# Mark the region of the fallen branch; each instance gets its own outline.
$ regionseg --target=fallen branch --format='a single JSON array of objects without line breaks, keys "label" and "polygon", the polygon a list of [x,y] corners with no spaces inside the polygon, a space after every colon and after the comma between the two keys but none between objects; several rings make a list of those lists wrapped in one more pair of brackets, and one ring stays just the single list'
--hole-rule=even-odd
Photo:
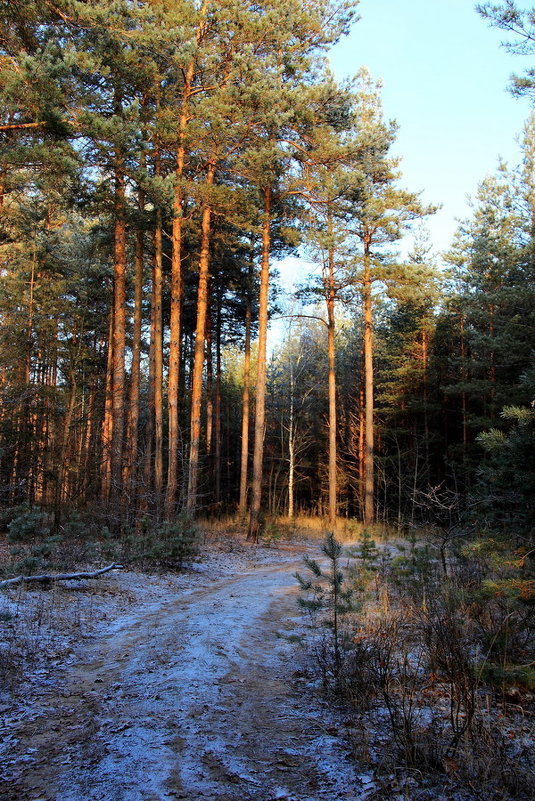
[{"label": "fallen branch", "polygon": [[53,574],[20,576],[10,579],[5,580],[0,582],[0,588],[16,585],[21,583],[40,582],[46,583],[67,580],[79,580],[96,578],[114,569],[123,569],[123,565],[114,563],[94,572],[82,572],[66,574]]}]

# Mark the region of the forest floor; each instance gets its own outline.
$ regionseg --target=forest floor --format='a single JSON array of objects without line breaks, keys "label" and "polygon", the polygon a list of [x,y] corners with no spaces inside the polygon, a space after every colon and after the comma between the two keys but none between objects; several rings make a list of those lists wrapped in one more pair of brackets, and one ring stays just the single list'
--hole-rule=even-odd
[{"label": "forest floor", "polygon": [[127,571],[114,572],[90,583],[54,585],[50,590],[11,589],[0,594],[0,618],[24,644],[24,654],[7,642],[3,659],[17,676],[10,691],[0,695],[0,798],[12,801],[160,801],[171,799],[227,801],[332,801],[345,798],[364,799],[373,779],[353,762],[344,715],[335,717],[317,691],[313,671],[308,672],[306,649],[299,646],[308,625],[297,605],[297,583],[293,574],[302,567],[304,554],[319,555],[319,545],[302,542],[267,548],[234,544],[208,547],[201,561],[177,575],[150,575]]}]

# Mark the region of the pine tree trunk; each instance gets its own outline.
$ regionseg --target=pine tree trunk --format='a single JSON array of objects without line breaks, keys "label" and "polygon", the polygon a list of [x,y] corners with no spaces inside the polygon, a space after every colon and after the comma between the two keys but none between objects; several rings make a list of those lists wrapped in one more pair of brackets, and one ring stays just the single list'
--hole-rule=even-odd
[{"label": "pine tree trunk", "polygon": [[108,330],[107,347],[105,391],[104,408],[104,414],[102,424],[102,477],[101,488],[102,498],[105,503],[109,502],[111,489],[111,448],[113,425],[112,405],[113,401],[113,317],[114,311],[113,304],[110,308]]},{"label": "pine tree trunk", "polygon": [[96,398],[97,388],[97,382],[95,377],[91,377],[88,389],[88,393],[87,410],[84,419],[84,425],[82,451],[80,462],[79,484],[78,495],[84,505],[88,500],[88,488],[94,479],[94,475],[90,469],[93,440],[93,434],[95,427]]},{"label": "pine tree trunk", "polygon": [[163,347],[162,312],[162,212],[159,208],[156,213],[156,226],[154,236],[153,296],[154,308],[154,446],[154,482],[155,504],[157,518],[160,519],[163,482]]},{"label": "pine tree trunk", "polygon": [[428,360],[428,341],[429,335],[427,329],[424,328],[422,332],[422,358],[423,380],[423,395],[424,417],[424,445],[425,463],[426,477],[429,481],[430,469],[430,446],[428,400],[429,393]]},{"label": "pine tree trunk", "polygon": [[288,458],[289,462],[288,485],[288,518],[294,519],[294,502],[295,480],[295,380],[293,359],[290,355],[290,403],[288,433]]},{"label": "pine tree trunk", "polygon": [[[468,438],[468,421],[467,398],[464,388],[461,394],[462,433],[463,451],[463,462],[466,463]],[[460,318],[461,372],[463,383],[467,382],[468,376],[468,372],[466,366],[466,352],[465,329],[465,322],[464,315],[460,314]]]},{"label": "pine tree trunk", "polygon": [[175,172],[176,183],[174,194],[171,242],[170,314],[168,385],[168,467],[165,506],[165,518],[170,521],[174,514],[178,483],[179,421],[179,395],[180,375],[183,279],[182,274],[182,231],[184,195],[181,183],[185,162],[185,152],[184,137],[189,115],[188,110],[190,87],[188,83],[193,78],[193,62],[188,69],[184,91],[184,98],[179,123],[179,146],[177,150]]},{"label": "pine tree trunk", "polygon": [[[144,236],[143,231],[140,226],[136,232],[135,245],[134,305],[132,356],[129,403],[126,442],[126,450],[124,484],[128,489],[131,500],[135,490],[135,477],[138,448],[138,436],[140,381],[141,339],[143,287],[144,259]],[[138,194],[138,207],[141,213],[144,207],[145,199],[144,191],[140,190]]]},{"label": "pine tree trunk", "polygon": [[144,479],[144,491],[143,508],[147,509],[152,505],[158,516],[162,487],[162,374],[163,370],[162,351],[162,211],[157,209],[153,239],[153,254],[151,284],[151,303],[149,365],[149,381],[147,405],[147,418],[145,434]]},{"label": "pine tree trunk", "polygon": [[251,273],[250,273],[247,291],[246,304],[245,329],[244,375],[243,380],[242,403],[241,453],[240,476],[239,514],[242,518],[246,515],[247,501],[248,462],[249,440],[250,391],[250,362],[251,340],[251,319],[252,315],[250,291],[251,279]]},{"label": "pine tree trunk", "polygon": [[[175,166],[175,188],[174,192],[171,243],[170,316],[168,384],[168,466],[165,505],[165,518],[170,521],[174,515],[177,498],[178,479],[179,429],[179,400],[181,345],[183,279],[182,272],[182,232],[184,191],[182,186],[186,157],[185,135],[190,117],[190,101],[195,68],[195,62],[192,58],[184,72],[184,83],[178,129],[178,145]],[[199,24],[197,29],[196,42],[200,45],[204,32],[209,0],[203,0],[199,13]]]},{"label": "pine tree trunk", "polygon": [[263,188],[264,207],[262,233],[262,253],[260,283],[259,312],[259,329],[256,392],[253,466],[252,483],[251,487],[252,491],[250,517],[247,540],[258,541],[260,524],[260,515],[262,496],[262,481],[265,421],[266,369],[267,336],[269,289],[269,262],[271,242],[271,186]]},{"label": "pine tree trunk", "polygon": [[150,330],[149,360],[148,390],[145,435],[145,446],[143,470],[143,495],[141,504],[141,508],[146,511],[149,508],[153,483],[153,455],[154,421],[155,377],[155,352],[156,348],[155,341],[155,311],[154,288],[154,261],[153,263],[151,281],[151,307]]},{"label": "pine tree trunk", "polygon": [[[358,460],[359,490],[359,504],[362,520],[364,520],[365,474],[365,465],[366,461],[365,454],[365,411],[364,388],[364,380],[361,378],[359,390],[359,411],[358,415],[359,425]],[[361,369],[361,375],[363,378],[363,370]],[[362,354],[362,363],[363,361],[363,352]]]},{"label": "pine tree trunk", "polygon": [[[336,435],[337,431],[336,408],[336,366],[335,337],[335,315],[334,252],[332,244],[329,244],[328,259],[327,294],[326,298],[327,304],[328,365],[329,434],[329,525],[334,526],[336,522],[337,510],[337,448]],[[332,222],[329,211],[328,224],[328,234],[332,239]]]},{"label": "pine tree trunk", "polygon": [[110,500],[119,502],[121,494],[123,434],[124,430],[125,351],[126,295],[126,230],[125,207],[125,178],[123,170],[123,155],[118,150],[116,154],[115,185],[115,224],[114,247],[114,294],[112,380],[112,413],[111,462],[111,487]]},{"label": "pine tree trunk", "polygon": [[221,461],[222,439],[222,422],[221,399],[222,366],[221,349],[221,328],[222,324],[221,311],[221,300],[218,296],[216,327],[216,370],[215,393],[215,462],[214,466],[215,484],[215,488],[214,499],[216,508],[219,508],[221,501]]},{"label": "pine tree trunk", "polygon": [[364,261],[363,294],[364,316],[364,385],[365,407],[365,487],[364,510],[364,523],[368,525],[373,523],[375,518],[374,501],[374,396],[373,349],[372,287],[369,243],[365,242]]},{"label": "pine tree trunk", "polygon": [[67,414],[61,429],[61,440],[54,506],[54,528],[58,530],[61,520],[61,516],[63,504],[66,497],[66,486],[68,459],[68,450],[74,411],[76,394],[76,382],[73,374],[71,374],[69,385],[69,400],[67,406]]},{"label": "pine tree trunk", "polygon": [[[209,256],[211,225],[211,203],[207,200],[203,206],[201,224],[201,244],[199,264],[199,280],[197,300],[197,316],[192,386],[190,452],[188,481],[187,510],[189,514],[194,515],[197,508],[197,500],[199,469],[199,457],[201,422],[202,388],[205,342],[205,335],[208,301]],[[216,165],[214,161],[210,161],[207,170],[206,184],[208,188],[213,185]]]},{"label": "pine tree trunk", "polygon": [[207,315],[206,350],[206,373],[207,377],[206,382],[206,453],[210,465],[212,461],[213,441],[214,404],[213,402],[213,356],[212,329],[211,308],[209,303]]}]

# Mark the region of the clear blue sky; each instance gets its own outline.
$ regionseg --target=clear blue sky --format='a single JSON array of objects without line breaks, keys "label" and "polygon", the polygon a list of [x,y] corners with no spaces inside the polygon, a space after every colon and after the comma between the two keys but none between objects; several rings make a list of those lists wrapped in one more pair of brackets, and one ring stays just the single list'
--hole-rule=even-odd
[{"label": "clear blue sky", "polygon": [[[399,128],[394,154],[401,157],[402,185],[412,191],[421,191],[425,202],[443,206],[427,223],[436,252],[448,250],[460,219],[469,216],[468,196],[475,196],[478,184],[487,174],[495,171],[499,157],[513,166],[519,159],[518,138],[532,109],[527,98],[514,98],[507,90],[511,74],[535,65],[535,58],[510,55],[500,44],[506,38],[505,32],[492,28],[475,12],[475,0],[361,0],[359,7],[360,20],[331,53],[331,64],[338,78],[355,75],[361,66],[367,66],[373,77],[383,81],[382,96],[386,119],[396,119]],[[288,289],[305,278],[310,266],[298,259],[290,258],[279,263],[282,285]],[[275,342],[282,332],[282,322],[272,324],[271,340]],[[521,9],[533,5],[520,1]]]},{"label": "clear blue sky", "polygon": [[[475,0],[361,0],[359,7],[360,21],[355,24],[349,36],[338,44],[331,55],[331,63],[337,77],[353,76],[362,64],[367,66],[373,77],[383,79],[383,103],[386,117],[397,121],[400,126],[395,151],[402,158],[403,186],[412,191],[423,190],[425,201],[443,204],[443,209],[428,223],[438,251],[447,249],[457,225],[454,218],[468,215],[467,196],[475,194],[478,182],[495,169],[499,156],[512,164],[518,159],[517,139],[531,110],[527,98],[513,98],[507,90],[510,75],[533,65],[534,58],[510,55],[500,45],[506,33],[491,27],[475,10]],[[533,5],[520,2],[521,8]]]}]

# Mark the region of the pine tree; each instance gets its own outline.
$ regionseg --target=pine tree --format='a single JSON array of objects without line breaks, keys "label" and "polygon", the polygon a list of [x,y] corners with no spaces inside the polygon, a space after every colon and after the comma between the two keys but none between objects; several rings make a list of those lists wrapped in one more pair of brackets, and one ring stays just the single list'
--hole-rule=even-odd
[{"label": "pine tree", "polygon": [[374,433],[373,286],[376,281],[395,281],[395,271],[385,258],[385,247],[399,240],[413,221],[434,211],[433,207],[424,208],[417,195],[398,188],[398,161],[389,156],[389,150],[394,140],[395,124],[384,122],[379,92],[380,84],[375,84],[366,70],[360,70],[356,126],[360,139],[361,155],[360,159],[361,179],[352,194],[349,226],[354,236],[361,244],[361,253],[356,263],[355,281],[362,298],[364,325],[363,347],[364,353],[364,386],[365,492],[363,520],[367,525],[375,520],[374,460],[375,456]]}]

